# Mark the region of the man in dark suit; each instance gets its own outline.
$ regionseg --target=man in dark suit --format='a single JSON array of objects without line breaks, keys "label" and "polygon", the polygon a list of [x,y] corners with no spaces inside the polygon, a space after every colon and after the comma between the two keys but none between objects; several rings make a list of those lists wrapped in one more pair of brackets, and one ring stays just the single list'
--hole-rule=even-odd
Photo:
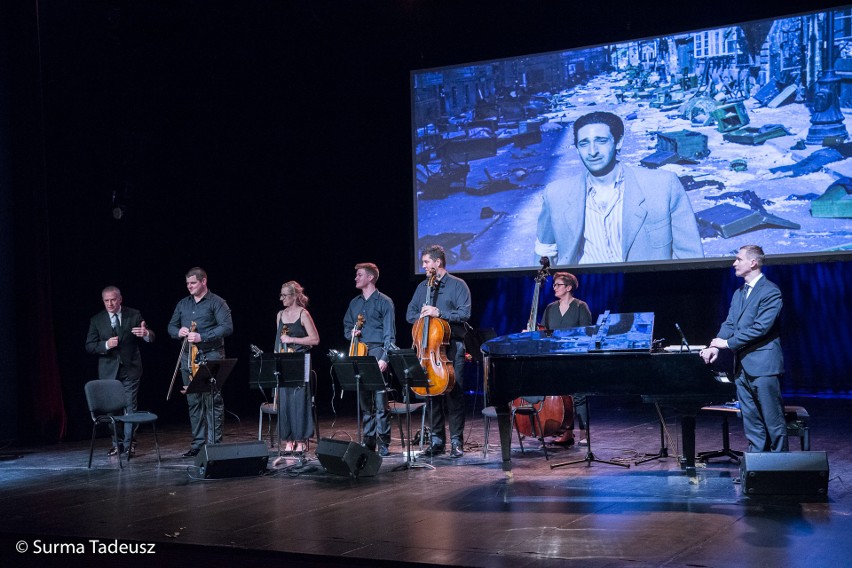
[{"label": "man in dark suit", "polygon": [[745,284],[733,297],[727,318],[708,348],[702,350],[701,357],[708,363],[715,362],[721,349],[732,349],[736,359],[736,387],[743,419],[744,431],[751,452],[788,451],[788,442],[783,403],[780,390],[780,378],[784,370],[783,357],[780,341],[779,318],[782,306],[782,296],[779,288],[761,273],[765,254],[760,246],[748,245],[739,249],[733,264],[736,276],[744,278]]},{"label": "man in dark suit", "polygon": [[[154,332],[148,329],[139,311],[129,307],[122,307],[122,298],[120,290],[114,286],[108,286],[101,292],[105,310],[91,317],[86,343],[86,350],[90,353],[98,355],[98,379],[117,379],[124,385],[126,400],[126,412],[131,413],[136,411],[138,394],[142,372],[142,366],[139,342],[152,342],[155,338]],[[109,451],[110,456],[126,450],[131,457],[135,454],[134,429],[132,425],[126,423],[122,442],[118,442],[118,437],[114,434],[115,445]]]}]

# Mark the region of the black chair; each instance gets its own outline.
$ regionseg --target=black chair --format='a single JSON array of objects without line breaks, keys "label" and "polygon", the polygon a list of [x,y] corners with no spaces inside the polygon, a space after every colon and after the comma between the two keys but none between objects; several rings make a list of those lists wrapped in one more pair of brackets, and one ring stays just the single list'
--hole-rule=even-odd
[{"label": "black chair", "polygon": [[[545,397],[541,396],[535,397],[522,397],[520,404],[513,406],[511,412],[512,418],[518,438],[522,454],[525,454],[523,443],[523,439],[518,424],[518,416],[522,416],[531,421],[531,432],[540,442],[546,460],[549,460],[546,445],[544,438],[544,432],[539,415]],[[536,428],[538,431],[539,436],[536,436]]]},{"label": "black chair", "polygon": [[[267,414],[269,418],[267,426],[267,434],[270,438],[270,447],[275,447],[276,445],[275,434],[272,428],[273,416],[278,417],[279,411],[279,405],[278,396],[279,392],[276,387],[273,391],[273,402],[265,402],[260,405],[259,412],[258,435],[258,440],[263,440],[263,435],[262,431],[264,423],[264,418]],[[280,452],[280,440],[277,441],[277,446]]]},{"label": "black chair", "polygon": [[403,451],[407,451],[408,448],[405,434],[403,430],[403,421],[408,419],[407,414],[413,414],[419,410],[421,415],[419,442],[419,451],[422,452],[424,443],[426,428],[425,424],[426,410],[427,402],[412,402],[406,400],[410,393],[406,392],[402,397],[402,402],[391,399],[388,403],[388,410],[391,416],[397,417],[397,420]]},{"label": "black chair", "polygon": [[[156,429],[157,415],[143,411],[131,413],[126,413],[126,401],[124,387],[119,380],[90,380],[84,387],[88,406],[93,422],[92,434],[88,467],[91,468],[96,433],[98,424],[110,424],[112,432],[114,446],[118,447],[117,434],[124,423],[136,425],[151,423],[153,430],[158,460],[158,465],[161,459]],[[120,452],[119,454],[119,466],[123,468]],[[130,458],[128,453],[128,463]]]}]

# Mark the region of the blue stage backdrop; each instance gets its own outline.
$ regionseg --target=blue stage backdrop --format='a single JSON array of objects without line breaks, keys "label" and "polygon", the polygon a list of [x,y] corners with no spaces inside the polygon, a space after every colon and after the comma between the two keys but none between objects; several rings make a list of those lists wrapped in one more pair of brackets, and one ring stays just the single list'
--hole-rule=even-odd
[{"label": "blue stage backdrop", "polygon": [[[849,294],[850,262],[765,266],[764,274],[781,288],[784,298],[782,318],[782,342],[785,358],[784,392],[788,394],[848,395],[852,392],[849,370],[852,365],[852,335]],[[714,337],[727,312],[731,296],[742,283],[730,268],[635,274],[577,274],[580,284],[576,296],[589,304],[594,318],[608,309],[612,312],[653,311],[656,315],[654,337],[672,345],[680,342],[673,323],[679,323],[691,344],[706,344]],[[491,328],[499,335],[521,331],[525,327],[531,311],[534,283],[532,271],[528,277],[507,276],[486,282],[474,280],[470,284],[474,291],[474,319],[481,328]],[[554,300],[551,278],[543,286],[540,299],[539,322],[545,305]]]}]

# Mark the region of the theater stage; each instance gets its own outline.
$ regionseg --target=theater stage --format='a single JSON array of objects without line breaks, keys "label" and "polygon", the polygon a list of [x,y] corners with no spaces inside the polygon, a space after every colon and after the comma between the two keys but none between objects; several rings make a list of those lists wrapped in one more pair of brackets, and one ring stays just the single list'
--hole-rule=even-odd
[{"label": "theater stage", "polygon": [[[696,477],[686,477],[673,456],[632,466],[641,454],[660,451],[660,427],[654,408],[631,399],[601,398],[593,399],[593,451],[597,457],[631,464],[630,469],[601,463],[550,469],[550,464],[584,458],[585,448],[554,448],[547,462],[535,440],[526,440],[524,456],[514,438],[512,475],[503,472],[497,445],[483,457],[484,422],[478,412],[468,420],[464,458],[434,457],[435,470],[398,468],[404,463],[395,423],[391,457],[385,458],[376,476],[357,479],[325,473],[311,450],[307,463],[289,458],[261,476],[200,480],[191,459],[179,457],[188,445],[188,424],[161,425],[162,464],[158,466],[150,432],[139,433],[139,454],[123,470],[107,455],[108,437],[98,438],[93,468],[87,469],[88,441],[44,447],[2,449],[0,464],[0,557],[5,565],[78,565],[82,557],[87,565],[232,566],[581,566],[798,566],[807,567],[848,565],[852,554],[852,497],[845,480],[850,479],[852,455],[847,439],[851,424],[848,399],[787,397],[785,403],[805,406],[811,414],[812,449],[828,451],[830,474],[828,498],[779,496],[745,497],[736,483],[739,467],[723,458],[698,469]],[[699,451],[721,448],[721,419],[717,416],[699,415],[696,442]],[[239,422],[229,416],[226,422],[226,442],[256,440],[257,424],[254,415]],[[341,439],[357,435],[352,416],[321,419],[321,435]],[[731,445],[744,448],[740,421],[731,420]],[[679,423],[671,416],[666,422],[674,444],[679,444]],[[491,425],[491,442],[498,441],[497,428]],[[138,553],[113,552],[119,545]]]}]

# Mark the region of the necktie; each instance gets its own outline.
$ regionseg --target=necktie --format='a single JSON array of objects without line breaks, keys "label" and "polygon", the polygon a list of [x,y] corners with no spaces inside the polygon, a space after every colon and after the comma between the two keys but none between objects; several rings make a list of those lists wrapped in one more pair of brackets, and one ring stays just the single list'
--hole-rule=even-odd
[{"label": "necktie", "polygon": [[745,299],[747,300],[751,291],[752,288],[753,287],[747,284],[745,286]]},{"label": "necktie", "polygon": [[118,316],[115,314],[111,314],[111,322],[113,334],[113,336],[118,336],[118,324],[119,326]]}]

